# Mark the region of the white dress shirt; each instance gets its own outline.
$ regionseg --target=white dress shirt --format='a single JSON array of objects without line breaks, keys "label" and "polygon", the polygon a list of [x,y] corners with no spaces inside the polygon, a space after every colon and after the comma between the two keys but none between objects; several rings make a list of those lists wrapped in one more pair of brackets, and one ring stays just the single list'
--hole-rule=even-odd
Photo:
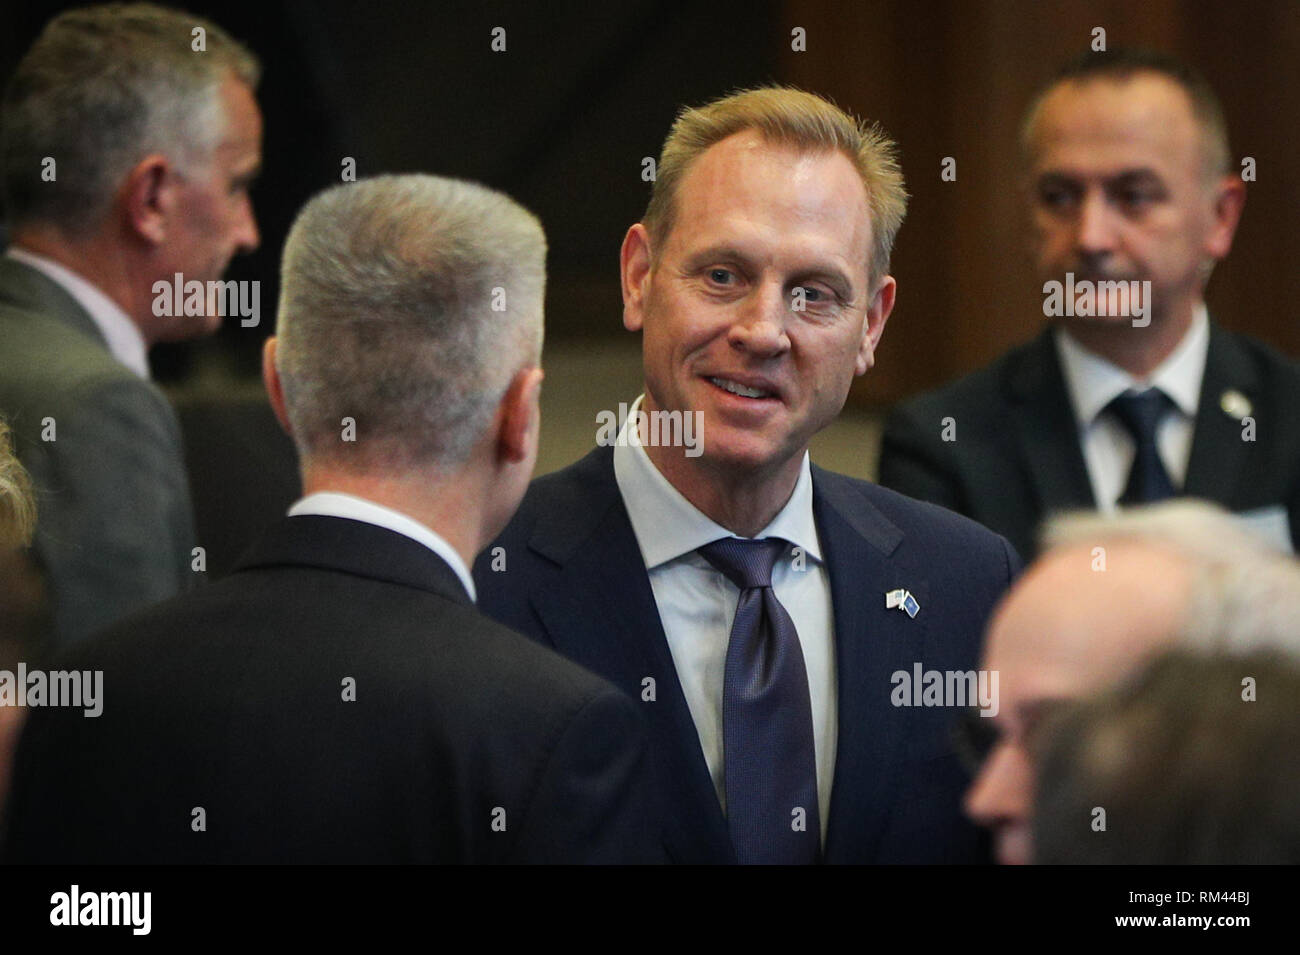
[{"label": "white dress shirt", "polygon": [[1146,380],[1136,379],[1123,369],[1083,347],[1061,327],[1056,330],[1055,340],[1069,397],[1075,413],[1081,447],[1098,509],[1106,513],[1114,512],[1125,488],[1137,447],[1131,433],[1106,406],[1127,389],[1140,391],[1158,386],[1172,401],[1174,406],[1156,429],[1157,450],[1175,488],[1181,488],[1185,482],[1209,341],[1208,317],[1204,305],[1200,305],[1184,338]]},{"label": "white dress shirt", "polygon": [[476,601],[476,592],[471,573],[459,553],[442,537],[430,528],[401,512],[354,495],[338,492],[316,492],[299,500],[289,508],[288,516],[323,515],[349,519],[388,529],[412,539],[433,551],[453,569],[472,601]]},{"label": "white dress shirt", "polygon": [[[643,556],[660,617],[678,675],[720,803],[726,811],[722,706],[726,652],[740,594],[739,588],[695,551],[703,545],[735,535],[700,512],[658,471],[643,447],[626,439],[643,398],[636,399],[613,451],[615,478]],[[830,580],[823,560],[813,515],[810,463],[806,453],[791,499],[757,537],[780,537],[803,549],[803,570],[796,569],[789,553],[773,569],[773,591],[796,625],[808,676],[813,727],[821,836],[824,843],[828,818],[837,733],[837,699]]]},{"label": "white dress shirt", "polygon": [[92,283],[60,263],[20,248],[11,248],[6,251],[6,256],[40,271],[71,295],[88,314],[102,334],[113,357],[144,380],[150,378],[146,343],[138,328],[121,307]]}]

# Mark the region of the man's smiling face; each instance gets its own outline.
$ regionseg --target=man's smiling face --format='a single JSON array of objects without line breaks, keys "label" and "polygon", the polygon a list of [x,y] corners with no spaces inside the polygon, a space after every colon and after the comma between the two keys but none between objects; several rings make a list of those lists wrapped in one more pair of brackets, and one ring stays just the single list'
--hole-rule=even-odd
[{"label": "man's smiling face", "polygon": [[893,302],[894,280],[886,277],[872,296],[868,278],[871,232],[865,188],[850,159],[839,152],[806,153],[764,141],[758,133],[746,130],[715,144],[699,157],[684,176],[677,194],[674,222],[660,249],[650,250],[650,238],[641,225],[633,226],[624,245],[625,326],[644,332],[645,411],[702,411],[705,463],[759,473],[775,470],[802,455],[811,437],[839,415],[853,379],[873,365],[875,347]]}]

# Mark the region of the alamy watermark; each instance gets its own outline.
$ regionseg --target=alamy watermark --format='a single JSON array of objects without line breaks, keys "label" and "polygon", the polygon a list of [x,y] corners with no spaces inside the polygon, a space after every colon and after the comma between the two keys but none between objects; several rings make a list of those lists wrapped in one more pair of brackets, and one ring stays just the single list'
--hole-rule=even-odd
[{"label": "alamy watermark", "polygon": [[35,707],[72,707],[83,708],[85,717],[93,718],[101,716],[103,705],[103,674],[101,670],[74,671],[28,669],[25,663],[20,662],[16,672],[0,669],[0,706]]},{"label": "alamy watermark", "polygon": [[596,414],[597,433],[595,442],[600,446],[613,446],[624,442],[633,446],[682,447],[686,457],[699,457],[703,452],[703,412],[698,410],[686,412],[661,410],[649,412],[639,409],[632,413],[627,403],[619,403],[618,411],[602,410]]},{"label": "alamy watermark", "polygon": [[1149,280],[1075,280],[1073,272],[1067,272],[1063,283],[1054,279],[1043,284],[1044,298],[1043,310],[1045,317],[1131,317],[1133,327],[1145,327],[1150,324],[1151,284]]},{"label": "alamy watermark", "polygon": [[921,662],[915,662],[911,671],[895,670],[890,677],[894,686],[889,699],[894,707],[951,707],[962,708],[978,706],[981,717],[995,717],[999,710],[999,672],[995,670],[925,670]]},{"label": "alamy watermark", "polygon": [[175,273],[173,281],[159,280],[152,287],[154,298],[152,305],[153,315],[160,317],[203,316],[240,317],[240,327],[256,327],[260,321],[260,281],[184,281],[182,273]]},{"label": "alamy watermark", "polygon": [[54,926],[130,926],[133,935],[149,935],[151,930],[151,909],[152,893],[148,891],[95,892],[81,890],[79,885],[73,884],[67,892],[56,892],[51,895],[50,924]]}]

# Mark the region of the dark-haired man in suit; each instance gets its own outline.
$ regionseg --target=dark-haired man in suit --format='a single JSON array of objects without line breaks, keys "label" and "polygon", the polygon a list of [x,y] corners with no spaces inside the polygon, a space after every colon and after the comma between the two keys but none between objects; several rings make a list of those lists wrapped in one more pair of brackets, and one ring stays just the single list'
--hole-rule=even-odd
[{"label": "dark-haired man in suit", "polygon": [[[79,709],[33,709],[18,748],[6,857],[11,862],[91,863],[180,862],[609,862],[657,860],[649,786],[643,782],[645,735],[634,704],[604,681],[475,612],[469,563],[509,519],[527,484],[537,453],[545,241],[538,221],[506,196],[472,183],[412,174],[333,187],[307,203],[286,243],[278,334],[265,348],[264,376],[273,407],[298,448],[305,495],[223,581],[136,615],[58,660],[60,670],[102,673],[101,714],[86,718]],[[504,291],[507,311],[491,307]]]},{"label": "dark-haired man in suit", "polygon": [[952,385],[902,403],[886,422],[880,465],[881,484],[950,507],[1005,535],[1026,555],[1034,552],[1036,527],[1050,513],[1078,508],[1112,509],[1184,494],[1214,501],[1248,518],[1286,548],[1300,536],[1300,430],[1291,419],[1300,401],[1300,365],[1251,338],[1225,330],[1210,320],[1202,297],[1212,269],[1229,251],[1245,200],[1245,185],[1231,159],[1221,106],[1207,82],[1190,68],[1158,53],[1096,52],[1068,65],[1032,104],[1022,134],[1032,251],[1052,323],[1038,338]]},{"label": "dark-haired man in suit", "polygon": [[982,857],[979,838],[958,812],[964,777],[949,744],[953,702],[899,692],[915,671],[974,671],[983,621],[1016,570],[1018,558],[1004,540],[946,511],[809,465],[807,442],[839,414],[855,376],[867,372],[895,298],[888,256],[906,205],[891,141],[817,96],[781,87],[746,91],[682,113],[665,143],[646,218],[627,232],[621,258],[625,327],[643,334],[645,390],[622,429],[577,464],[533,482],[518,515],[477,567],[486,611],[594,670],[635,696],[652,726],[656,793],[665,808],[664,844],[675,861],[764,863],[973,861]]}]

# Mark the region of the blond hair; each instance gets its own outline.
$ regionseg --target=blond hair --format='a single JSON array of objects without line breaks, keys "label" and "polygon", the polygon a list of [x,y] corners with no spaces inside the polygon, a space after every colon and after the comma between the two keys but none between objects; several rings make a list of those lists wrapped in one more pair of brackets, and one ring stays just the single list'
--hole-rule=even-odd
[{"label": "blond hair", "polygon": [[866,190],[873,245],[868,263],[870,287],[874,289],[888,272],[893,243],[906,212],[907,196],[895,144],[877,124],[867,124],[822,97],[791,87],[771,86],[740,91],[699,107],[683,109],[678,115],[663,146],[643,224],[649,233],[653,250],[661,249],[674,224],[677,192],[692,164],[710,147],[735,134],[755,129],[767,142],[794,147],[799,152],[841,151],[853,164]]},{"label": "blond hair", "polygon": [[0,547],[20,547],[29,545],[34,532],[36,516],[35,505],[30,479],[13,452],[10,440],[10,429],[0,418]]}]

